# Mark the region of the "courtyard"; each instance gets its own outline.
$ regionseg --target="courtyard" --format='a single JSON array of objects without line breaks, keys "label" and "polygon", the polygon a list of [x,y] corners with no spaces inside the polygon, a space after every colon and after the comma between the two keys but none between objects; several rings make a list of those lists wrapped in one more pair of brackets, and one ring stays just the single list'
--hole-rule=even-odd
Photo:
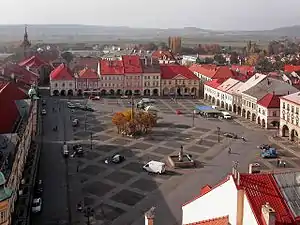
[{"label": "courtyard", "polygon": [[[204,174],[210,171],[213,179],[218,179],[231,171],[232,161],[239,161],[239,167],[242,172],[246,172],[250,162],[260,162],[262,170],[272,170],[277,169],[277,160],[262,160],[256,145],[267,142],[265,134],[248,130],[233,122],[214,120],[208,120],[200,117],[195,118],[195,126],[192,126],[192,112],[198,101],[193,99],[174,101],[170,99],[157,99],[157,106],[160,110],[160,119],[150,135],[136,139],[118,135],[111,121],[113,113],[130,107],[130,99],[105,99],[87,103],[94,108],[96,112],[88,112],[77,110],[73,112],[64,105],[64,117],[68,119],[65,123],[67,134],[67,141],[70,147],[79,142],[85,150],[85,155],[81,157],[69,158],[67,165],[69,192],[69,198],[73,221],[79,223],[86,220],[83,215],[76,211],[76,204],[81,201],[87,206],[92,207],[95,212],[92,220],[94,224],[132,224],[135,220],[143,218],[142,213],[154,205],[164,207],[163,212],[171,213],[172,210],[160,201],[166,201],[167,196],[173,191],[175,186],[179,187],[192,176]],[[177,169],[167,168],[166,174],[160,175],[153,175],[143,171],[142,166],[150,160],[165,161],[170,154],[178,154],[181,145],[184,149],[184,153],[190,154],[197,163],[197,167],[192,169]],[[295,156],[279,148],[280,157],[286,162],[286,168],[296,168],[300,161]],[[120,164],[105,164],[105,159],[116,153],[126,156],[126,160]],[[224,138],[224,132],[234,132],[247,137],[247,145],[240,139]],[[197,195],[198,191],[187,193],[181,190],[179,201],[188,201],[192,195]],[[58,136],[54,136],[50,131],[45,133],[45,138],[50,142],[56,140]],[[78,118],[80,126],[73,128],[69,119]],[[46,119],[50,123],[56,118],[49,115]],[[79,102],[84,105],[84,100],[69,100],[75,103]],[[183,115],[176,115],[175,110],[182,110]],[[228,147],[232,148],[232,154],[228,156],[227,151]],[[179,207],[185,202],[179,202],[175,208]],[[207,181],[203,180],[196,185],[200,185]],[[47,215],[43,218],[47,221]],[[216,131],[219,126],[220,132]]]}]

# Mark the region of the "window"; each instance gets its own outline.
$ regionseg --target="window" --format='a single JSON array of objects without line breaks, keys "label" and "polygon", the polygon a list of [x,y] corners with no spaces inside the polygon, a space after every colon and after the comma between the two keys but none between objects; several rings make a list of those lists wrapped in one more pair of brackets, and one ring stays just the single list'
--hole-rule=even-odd
[{"label": "window", "polygon": [[258,109],[259,113],[261,113],[261,108]]},{"label": "window", "polygon": [[294,110],[294,106],[291,106],[291,111],[293,114]]},{"label": "window", "polygon": [[287,111],[289,111],[289,104],[287,104]]},{"label": "window", "polygon": [[65,83],[62,83],[62,87],[65,87]]},{"label": "window", "polygon": [[55,87],[59,86],[57,85],[59,84],[55,83]]},{"label": "window", "polygon": [[1,211],[0,214],[0,222],[2,223],[6,221],[6,212],[5,211]]},{"label": "window", "polygon": [[72,87],[72,83],[69,83],[69,87]]},{"label": "window", "polygon": [[283,109],[285,109],[285,102],[283,102],[283,106],[282,104]]},{"label": "window", "polygon": [[276,117],[277,116],[277,112],[275,111],[273,111],[272,114],[273,117]]},{"label": "window", "polygon": [[300,108],[296,107],[296,112],[297,116],[299,113],[299,109]]}]

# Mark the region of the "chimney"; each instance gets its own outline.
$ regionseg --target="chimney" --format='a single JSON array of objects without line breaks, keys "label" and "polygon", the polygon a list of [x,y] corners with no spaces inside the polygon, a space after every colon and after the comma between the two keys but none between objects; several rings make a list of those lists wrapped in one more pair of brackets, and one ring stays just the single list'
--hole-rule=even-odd
[{"label": "chimney", "polygon": [[155,207],[153,207],[145,213],[145,225],[154,225],[155,209]]},{"label": "chimney", "polygon": [[243,225],[244,208],[244,198],[245,194],[244,189],[238,189],[237,194],[237,212],[236,225]]},{"label": "chimney", "polygon": [[275,215],[275,211],[270,205],[267,201],[265,205],[262,205],[262,216],[265,221],[265,224],[268,225],[275,225],[276,219]]}]

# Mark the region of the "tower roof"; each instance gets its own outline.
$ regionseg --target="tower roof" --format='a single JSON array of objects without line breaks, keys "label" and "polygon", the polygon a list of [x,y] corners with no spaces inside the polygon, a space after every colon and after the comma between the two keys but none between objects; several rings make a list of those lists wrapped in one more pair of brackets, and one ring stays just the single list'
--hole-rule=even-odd
[{"label": "tower roof", "polygon": [[31,44],[28,38],[27,25],[25,25],[24,36],[23,41],[21,45],[21,47],[25,47],[24,48],[32,46],[31,45]]}]

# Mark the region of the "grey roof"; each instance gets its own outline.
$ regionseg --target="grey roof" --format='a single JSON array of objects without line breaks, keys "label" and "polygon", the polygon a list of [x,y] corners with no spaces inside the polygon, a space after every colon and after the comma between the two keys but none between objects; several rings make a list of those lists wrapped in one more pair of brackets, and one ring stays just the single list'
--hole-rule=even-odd
[{"label": "grey roof", "polygon": [[9,176],[11,167],[13,162],[17,144],[19,140],[18,134],[16,133],[10,133],[8,134],[0,134],[0,169],[2,173],[3,173],[5,177]]},{"label": "grey roof", "polygon": [[256,98],[259,100],[267,94],[270,93],[275,92],[276,95],[285,95],[294,93],[298,91],[298,89],[294,87],[283,81],[272,78],[268,78],[264,79],[256,85],[245,91],[243,93]]},{"label": "grey roof", "polygon": [[295,218],[300,216],[300,173],[299,171],[297,172],[290,172],[284,173],[274,174],[274,177],[277,183],[279,189]]}]

